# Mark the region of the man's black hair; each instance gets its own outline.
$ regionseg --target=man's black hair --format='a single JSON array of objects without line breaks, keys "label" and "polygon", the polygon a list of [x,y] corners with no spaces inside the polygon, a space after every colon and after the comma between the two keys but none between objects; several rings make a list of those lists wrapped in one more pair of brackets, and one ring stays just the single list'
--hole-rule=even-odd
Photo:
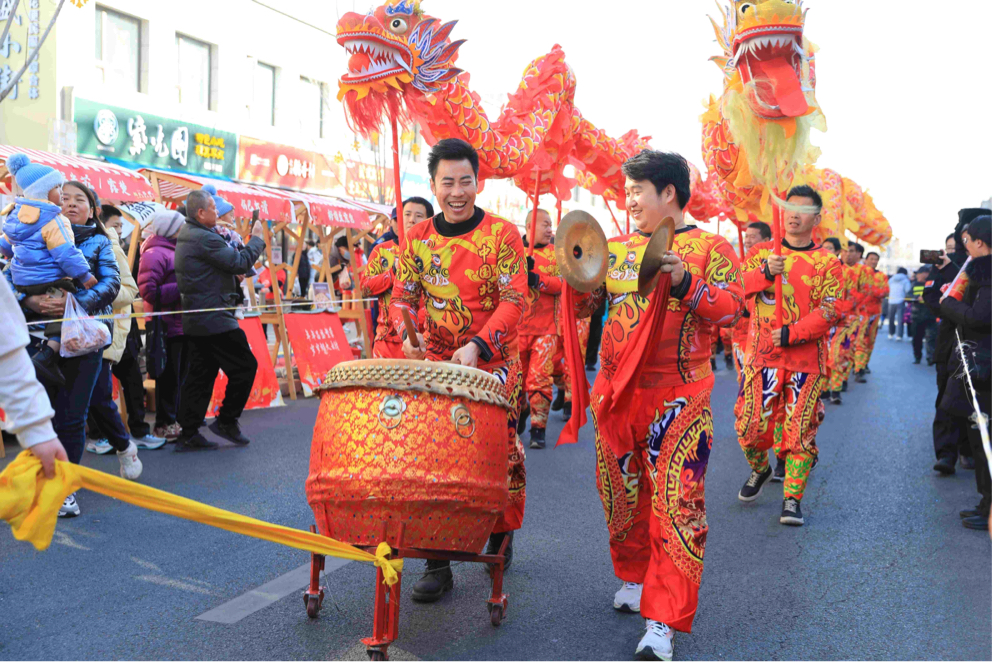
[{"label": "man's black hair", "polygon": [[475,176],[478,177],[479,169],[479,157],[475,149],[466,141],[455,138],[441,139],[431,148],[428,158],[428,168],[431,181],[435,179],[440,160],[456,161],[468,160],[472,167]]},{"label": "man's black hair", "polygon": [[209,206],[212,199],[211,195],[201,189],[191,190],[187,197],[185,203],[187,214],[187,218],[194,221],[198,221],[198,212],[201,210],[206,210]]},{"label": "man's black hair", "polygon": [[841,251],[841,243],[839,239],[835,237],[829,237],[824,240],[824,244],[830,243],[837,251]]},{"label": "man's black hair", "polygon": [[336,238],[333,244],[334,246],[342,248],[347,248],[348,242],[347,236],[343,235]]},{"label": "man's black hair", "polygon": [[622,164],[622,171],[625,176],[634,181],[650,181],[659,194],[669,185],[673,186],[675,190],[680,209],[684,209],[691,195],[690,184],[690,173],[688,164],[684,157],[676,153],[664,152],[653,150],[644,150]]},{"label": "man's black hair", "polygon": [[908,275],[908,273],[907,269],[903,267],[899,267],[897,270],[897,273]]},{"label": "man's black hair", "polygon": [[787,200],[793,197],[805,197],[811,199],[817,208],[817,214],[821,210],[823,205],[821,195],[811,187],[807,185],[802,185],[800,186],[796,186],[789,190],[785,200]]},{"label": "man's black hair", "polygon": [[750,229],[752,228],[757,229],[762,240],[771,240],[773,236],[771,228],[767,223],[760,221],[756,221],[747,225],[746,229]]},{"label": "man's black hair", "polygon": [[880,258],[880,257],[879,253],[873,251],[868,253],[865,255],[865,259],[873,255]]},{"label": "man's black hair", "polygon": [[100,210],[100,220],[105,222],[111,218],[123,215],[114,205],[106,204],[102,204]]},{"label": "man's black hair", "polygon": [[987,246],[992,246],[992,216],[980,216],[970,222],[964,231],[968,233],[969,237],[980,240]]},{"label": "man's black hair", "polygon": [[[432,218],[435,214],[434,209],[431,203],[423,197],[413,196],[403,201],[404,207],[408,204],[418,204],[424,207],[428,218]],[[475,168],[477,175],[477,164]]]},{"label": "man's black hair", "polygon": [[857,242],[849,242],[849,248],[854,248],[857,253],[863,256],[865,251],[864,246]]}]

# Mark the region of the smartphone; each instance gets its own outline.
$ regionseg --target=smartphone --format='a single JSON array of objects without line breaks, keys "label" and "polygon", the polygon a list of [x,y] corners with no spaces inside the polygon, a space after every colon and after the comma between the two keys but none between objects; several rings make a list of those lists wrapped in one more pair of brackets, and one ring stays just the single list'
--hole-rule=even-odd
[{"label": "smartphone", "polygon": [[943,251],[937,250],[930,250],[922,249],[920,252],[920,263],[927,264],[938,265],[942,263],[944,259],[943,255]]},{"label": "smartphone", "polygon": [[251,223],[249,227],[249,234],[252,230],[259,219],[259,209],[254,209],[252,213],[252,218]]}]

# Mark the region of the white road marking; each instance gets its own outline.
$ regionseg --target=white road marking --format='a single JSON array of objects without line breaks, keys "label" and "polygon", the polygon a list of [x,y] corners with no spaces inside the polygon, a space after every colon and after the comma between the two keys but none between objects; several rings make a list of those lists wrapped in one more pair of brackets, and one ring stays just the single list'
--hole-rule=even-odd
[{"label": "white road marking", "polygon": [[[269,606],[287,596],[301,591],[309,585],[310,573],[310,562],[295,569],[198,616],[196,620],[202,620],[226,624],[233,624],[255,612]],[[324,574],[333,572],[351,561],[326,556]]]}]

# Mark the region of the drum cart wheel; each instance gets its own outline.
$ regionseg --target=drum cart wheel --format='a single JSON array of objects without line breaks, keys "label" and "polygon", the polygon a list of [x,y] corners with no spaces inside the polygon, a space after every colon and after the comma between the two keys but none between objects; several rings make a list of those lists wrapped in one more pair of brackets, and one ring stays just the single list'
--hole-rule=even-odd
[{"label": "drum cart wheel", "polygon": [[[309,618],[313,619],[317,618],[318,614],[322,607],[322,603],[324,598],[324,591],[320,584],[320,573],[324,568],[325,558],[323,555],[311,553],[311,564],[310,583],[307,590],[303,594],[303,600],[306,612]],[[316,527],[311,525],[310,529],[311,533],[316,533]]]}]

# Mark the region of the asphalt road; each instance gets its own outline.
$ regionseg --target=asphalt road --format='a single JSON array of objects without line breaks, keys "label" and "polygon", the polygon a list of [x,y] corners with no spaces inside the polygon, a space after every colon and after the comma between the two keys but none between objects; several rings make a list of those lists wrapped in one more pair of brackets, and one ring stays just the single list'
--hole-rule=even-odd
[{"label": "asphalt road", "polygon": [[[717,428],[707,479],[707,500],[710,528],[698,613],[692,634],[676,634],[676,659],[991,659],[990,536],[962,528],[956,512],[978,502],[971,471],[940,479],[934,474],[930,427],[935,389],[932,369],[912,365],[910,345],[882,339],[878,341],[868,385],[853,385],[842,406],[830,406],[818,440],[822,452],[803,503],[807,526],[794,529],[777,524],[781,501],[775,487],[745,506],[735,496],[749,472],[731,427],[735,379],[721,366],[712,400]],[[81,518],[59,522],[54,543],[46,553],[14,540],[5,525],[0,532],[0,659],[365,659],[360,639],[371,634],[374,569],[353,561],[326,574],[328,596],[319,620],[307,619],[300,596],[307,554],[142,510],[84,491]],[[455,590],[437,604],[417,605],[403,595],[399,639],[391,651],[395,659],[630,659],[643,628],[641,618],[614,612],[611,598],[619,583],[612,574],[603,515],[594,486],[591,425],[576,446],[528,452],[528,511],[505,587],[511,598],[507,621],[492,629],[485,609],[488,587],[481,565],[455,567]],[[316,400],[291,403],[285,409],[246,413],[243,423],[253,445],[205,454],[144,453],[144,483],[268,521],[305,529],[313,522],[303,492]],[[117,472],[117,458],[86,455],[87,466]],[[553,439],[562,424],[555,413],[548,436]],[[407,589],[417,573],[406,573]]]}]

